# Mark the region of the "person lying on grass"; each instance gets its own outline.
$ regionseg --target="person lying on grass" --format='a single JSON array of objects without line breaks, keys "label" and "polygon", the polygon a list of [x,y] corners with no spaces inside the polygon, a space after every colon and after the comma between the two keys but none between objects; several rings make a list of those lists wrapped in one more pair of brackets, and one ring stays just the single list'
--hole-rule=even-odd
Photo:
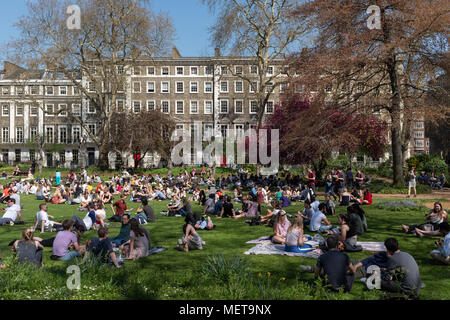
[{"label": "person lying on grass", "polygon": [[273,228],[274,234],[271,240],[272,240],[273,243],[285,245],[285,242],[288,230],[291,224],[289,220],[288,220],[286,216],[286,212],[284,210],[280,210],[277,216],[276,221]]},{"label": "person lying on grass", "polygon": [[402,223],[402,230],[409,234],[415,234],[420,237],[427,236],[436,236],[440,235],[439,228],[439,224],[443,222],[448,222],[448,215],[446,211],[442,209],[442,204],[439,202],[435,202],[433,208],[426,216],[426,223],[417,225],[407,226]]},{"label": "person lying on grass", "polygon": [[19,217],[19,221],[23,222],[23,220],[21,214],[21,209],[19,205],[16,205],[16,201],[14,198],[10,198],[7,203],[7,207],[6,209],[2,209],[0,210],[6,212],[0,220],[0,226],[4,225],[9,224],[13,225]]},{"label": "person lying on grass", "polygon": [[36,215],[36,221],[33,228],[35,231],[38,226],[40,227],[40,233],[43,234],[45,230],[52,232],[53,230],[54,229],[58,231],[62,231],[57,229],[63,228],[61,223],[60,223],[49,220],[49,217],[53,219],[55,219],[55,218],[47,213],[47,204],[43,203],[39,205],[39,210]]},{"label": "person lying on grass", "polygon": [[192,225],[188,224],[186,224],[183,228],[184,235],[183,238],[178,240],[178,245],[177,243],[176,249],[180,251],[189,252],[189,250],[202,250],[203,248],[206,244],[195,230],[195,229]]},{"label": "person lying on grass", "polygon": [[447,265],[450,265],[450,225],[446,222],[444,222],[439,225],[439,229],[440,233],[444,235],[444,238],[437,241],[435,243],[438,248],[438,250],[433,250],[430,254],[432,258],[443,263]]},{"label": "person lying on grass", "polygon": [[86,262],[88,258],[92,255],[100,259],[101,262],[120,269],[121,266],[118,261],[115,253],[113,249],[112,243],[109,237],[109,233],[107,227],[100,227],[98,231],[98,237],[91,240],[88,240],[86,244],[87,250],[85,254],[83,259],[82,264]]}]

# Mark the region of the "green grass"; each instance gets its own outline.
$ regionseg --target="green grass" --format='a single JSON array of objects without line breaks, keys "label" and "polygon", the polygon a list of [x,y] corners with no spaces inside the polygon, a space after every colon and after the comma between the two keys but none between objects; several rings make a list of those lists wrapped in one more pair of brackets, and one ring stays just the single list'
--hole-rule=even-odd
[{"label": "green grass", "polygon": [[[91,264],[82,267],[81,290],[73,291],[66,289],[66,282],[69,275],[65,273],[67,266],[76,262],[65,263],[50,260],[51,248],[44,248],[44,267],[39,271],[13,262],[10,249],[7,245],[13,239],[19,239],[23,229],[32,225],[40,202],[32,196],[22,196],[25,226],[0,227],[0,247],[8,269],[0,270],[0,299],[206,299],[338,299],[347,300],[380,299],[381,291],[368,291],[363,284],[356,280],[351,293],[331,293],[316,285],[312,274],[301,272],[299,264],[315,265],[315,260],[306,258],[281,256],[243,256],[244,252],[253,246],[244,242],[271,234],[271,229],[265,226],[250,227],[241,220],[237,221],[229,219],[214,220],[218,228],[212,231],[199,231],[207,244],[203,251],[181,252],[174,250],[177,239],[181,237],[184,218],[166,217],[159,214],[168,202],[151,202],[157,215],[157,222],[146,226],[150,233],[153,246],[163,246],[169,250],[135,261],[126,261],[122,270]],[[434,247],[433,243],[436,239],[420,239],[400,231],[401,223],[409,224],[422,223],[425,212],[414,210],[397,212],[380,210],[372,206],[366,208],[369,231],[360,237],[360,241],[382,241],[388,237],[395,237],[399,240],[401,249],[412,254],[419,265],[422,279],[426,286],[420,293],[421,299],[450,299],[450,270],[448,266],[440,265],[432,261],[428,254]],[[59,222],[76,214],[83,216],[75,206],[49,204],[49,211]],[[360,259],[370,256],[369,252],[348,253],[351,259]],[[110,234],[113,238],[119,233],[120,223],[110,225]],[[291,214],[304,207],[301,203],[286,209]],[[95,231],[89,231],[83,236],[83,241],[97,236]],[[222,264],[216,268],[211,260],[215,257]],[[37,231],[36,236],[50,238],[56,234],[47,233],[41,236]],[[337,207],[337,213],[345,212],[345,207]],[[130,202],[129,207],[137,208],[138,204]],[[331,222],[337,223],[336,217],[332,217]],[[193,205],[194,210],[200,210],[199,206]],[[107,216],[113,215],[110,208]]]}]

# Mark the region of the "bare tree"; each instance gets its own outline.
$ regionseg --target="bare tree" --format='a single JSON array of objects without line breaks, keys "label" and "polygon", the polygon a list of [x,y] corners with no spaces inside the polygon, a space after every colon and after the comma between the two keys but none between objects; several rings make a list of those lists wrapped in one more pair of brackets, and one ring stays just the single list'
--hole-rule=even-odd
[{"label": "bare tree", "polygon": [[[8,45],[16,59],[34,67],[42,66],[69,79],[82,95],[85,100],[83,117],[74,116],[74,118],[88,134],[91,140],[96,143],[99,149],[99,167],[108,167],[108,156],[107,139],[111,118],[116,111],[117,100],[125,96],[127,88],[127,77],[131,74],[135,60],[142,56],[151,57],[159,55],[167,51],[174,34],[173,26],[167,14],[156,15],[149,8],[148,1],[130,0],[79,0],[78,4],[81,9],[81,30],[70,30],[67,26],[67,9],[74,1],[39,0],[28,3],[29,14],[19,19],[16,25],[20,32],[18,38]],[[87,123],[96,123],[98,130],[92,131]]]},{"label": "bare tree", "polygon": [[281,76],[285,73],[284,57],[299,38],[305,28],[298,18],[290,14],[298,1],[289,0],[202,0],[213,12],[218,9],[219,13],[216,24],[210,28],[213,45],[233,55],[248,55],[254,58],[255,73],[236,72],[232,67],[227,71],[247,82],[255,93],[258,103],[258,112],[257,117],[258,125],[262,124],[265,112],[265,108],[275,88],[285,81],[285,77]]}]

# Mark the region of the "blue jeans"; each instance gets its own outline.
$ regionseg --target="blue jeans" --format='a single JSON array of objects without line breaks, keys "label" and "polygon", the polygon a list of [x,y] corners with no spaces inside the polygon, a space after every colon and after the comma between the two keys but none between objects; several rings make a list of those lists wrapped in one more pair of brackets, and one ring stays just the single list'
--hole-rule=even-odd
[{"label": "blue jeans", "polygon": [[71,260],[76,257],[80,255],[79,252],[74,250],[75,251],[70,251],[64,256],[57,259],[58,260],[63,261],[67,261]]},{"label": "blue jeans", "polygon": [[111,239],[111,243],[117,246],[118,247],[125,242],[127,241],[125,240],[124,239],[119,237],[116,237]]},{"label": "blue jeans", "polygon": [[320,232],[324,232],[323,231],[332,229],[334,227],[331,225],[321,225],[318,231]]},{"label": "blue jeans", "polygon": [[14,222],[12,219],[8,218],[0,218],[0,226],[2,225],[9,224],[11,221]]}]

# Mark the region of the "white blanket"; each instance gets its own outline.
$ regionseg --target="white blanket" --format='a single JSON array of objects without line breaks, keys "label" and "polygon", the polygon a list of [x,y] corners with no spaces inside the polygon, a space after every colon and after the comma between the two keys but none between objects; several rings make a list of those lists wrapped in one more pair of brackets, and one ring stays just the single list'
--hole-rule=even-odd
[{"label": "white blanket", "polygon": [[[296,256],[312,258],[317,259],[322,253],[321,249],[316,249],[312,251],[306,253],[302,253],[286,252],[284,249],[284,245],[277,244],[273,244],[270,240],[263,240],[258,242],[258,244],[254,247],[243,253],[246,255],[255,254],[255,255],[259,254],[278,255]],[[307,244],[313,244],[312,240],[311,242],[307,242]],[[318,243],[313,243],[318,246]]]},{"label": "white blanket", "polygon": [[386,251],[386,248],[383,242],[357,242],[357,245],[361,245],[364,251],[378,252],[382,251]]}]

